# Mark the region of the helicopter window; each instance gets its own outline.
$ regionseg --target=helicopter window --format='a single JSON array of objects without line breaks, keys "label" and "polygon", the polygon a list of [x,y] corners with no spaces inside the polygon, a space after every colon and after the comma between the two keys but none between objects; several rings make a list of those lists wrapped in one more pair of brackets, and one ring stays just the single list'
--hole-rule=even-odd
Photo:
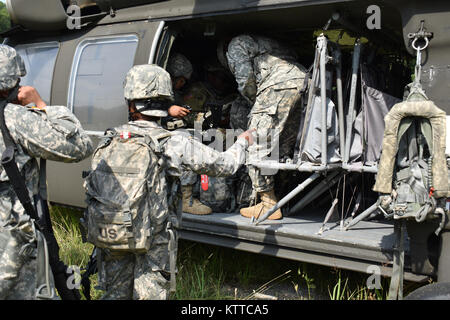
[{"label": "helicopter window", "polygon": [[41,43],[22,45],[18,45],[16,48],[17,52],[20,54],[24,61],[27,73],[26,76],[21,78],[21,85],[28,85],[36,88],[44,101],[50,105],[51,89],[52,80],[55,63],[59,48],[58,42],[47,42],[45,43]]},{"label": "helicopter window", "polygon": [[127,112],[123,95],[123,81],[128,70],[132,67],[138,43],[137,35],[126,36],[93,38],[83,40],[78,46],[74,56],[69,87],[68,106],[78,118],[87,131],[103,131],[107,128],[121,124],[127,121]]}]

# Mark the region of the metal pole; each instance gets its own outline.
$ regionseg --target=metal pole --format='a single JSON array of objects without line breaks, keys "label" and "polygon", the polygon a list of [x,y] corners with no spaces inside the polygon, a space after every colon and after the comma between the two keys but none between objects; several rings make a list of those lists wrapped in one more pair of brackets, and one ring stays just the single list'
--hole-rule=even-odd
[{"label": "metal pole", "polygon": [[308,185],[317,179],[320,175],[319,173],[314,173],[300,184],[283,198],[273,207],[264,214],[261,218],[257,219],[254,223],[256,225],[264,221],[277,210],[287,203],[299,193],[305,189]]},{"label": "metal pole", "polygon": [[343,160],[344,164],[348,164],[350,153],[351,140],[351,136],[353,125],[356,94],[357,83],[360,58],[360,41],[359,37],[356,41],[353,54],[353,56],[351,86],[349,105],[347,119],[347,128],[346,137],[344,158]]},{"label": "metal pole", "polygon": [[257,162],[250,162],[246,164],[251,165],[260,168],[268,169],[291,170],[305,172],[315,172],[333,170],[341,168],[341,166],[339,163],[333,164],[329,164],[325,166],[321,165],[317,165],[313,163],[302,162],[297,164],[291,163],[280,163],[276,161],[272,160],[264,160]]},{"label": "metal pole", "polygon": [[323,180],[309,192],[296,203],[294,207],[290,210],[288,214],[289,216],[302,209],[322,194],[330,187],[334,185],[345,173],[336,171],[331,173],[328,179],[327,178]]},{"label": "metal pole", "polygon": [[328,139],[327,134],[327,113],[326,78],[327,49],[327,40],[325,36],[322,35],[318,37],[318,43],[320,50],[320,83],[321,105],[321,161],[322,165],[327,165],[327,143]]},{"label": "metal pole", "polygon": [[325,230],[325,226],[328,221],[331,217],[335,210],[337,203],[338,205],[338,200],[336,197],[332,203],[332,205],[329,210],[322,224],[322,225],[317,234],[320,235],[322,235]]},{"label": "metal pole", "polygon": [[378,202],[377,202],[374,204],[356,217],[356,218],[350,221],[347,226],[344,227],[344,231],[346,231],[351,227],[355,225],[360,221],[367,217],[378,209]]},{"label": "metal pole", "polygon": [[345,134],[344,136],[345,131],[344,114],[343,99],[342,76],[342,69],[341,52],[338,46],[336,46],[335,50],[336,70],[336,84],[337,88],[338,110],[338,120],[340,144],[340,151],[341,157],[343,157],[343,153],[345,149]]},{"label": "metal pole", "polygon": [[358,172],[377,173],[378,171],[378,166],[375,164],[371,166],[364,165],[356,163],[357,164],[343,164],[342,167],[345,170],[352,172]]},{"label": "metal pole", "polygon": [[299,146],[299,155],[301,158],[301,153],[304,147],[306,131],[307,131],[311,115],[311,110],[312,106],[313,98],[316,94],[317,83],[319,74],[318,70],[320,66],[320,54],[319,41],[317,38],[317,43],[315,51],[315,57],[313,65],[313,72],[309,90],[308,93],[308,99],[305,114],[305,118],[302,129],[301,138]]}]

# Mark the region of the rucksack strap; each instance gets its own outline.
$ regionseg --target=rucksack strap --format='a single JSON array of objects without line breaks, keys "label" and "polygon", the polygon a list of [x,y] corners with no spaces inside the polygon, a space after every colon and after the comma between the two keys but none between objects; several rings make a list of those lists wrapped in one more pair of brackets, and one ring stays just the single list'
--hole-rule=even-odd
[{"label": "rucksack strap", "polygon": [[[133,127],[130,124],[116,129],[107,129],[105,132],[105,138],[112,137],[128,138],[139,137],[144,137],[145,141],[152,149],[155,153],[159,154],[163,152],[163,149],[161,145],[161,141],[166,138],[170,137],[172,134],[171,132],[162,128],[157,128],[153,129],[149,132],[145,130],[140,130],[139,128]],[[124,133],[126,133],[127,137],[124,137]]]},{"label": "rucksack strap", "polygon": [[53,299],[55,295],[54,289],[50,282],[50,275],[49,254],[47,244],[42,232],[36,231],[37,239],[37,245],[38,249],[37,251],[36,282],[36,291],[35,295],[36,299]]},{"label": "rucksack strap", "polygon": [[83,288],[83,293],[85,297],[87,300],[91,300],[90,290],[91,286],[91,283],[89,277],[94,274],[98,272],[97,259],[97,249],[98,248],[94,247],[89,259],[88,263],[85,268],[86,271],[83,274],[80,282]]},{"label": "rucksack strap", "polygon": [[172,222],[168,222],[166,229],[169,235],[169,241],[168,245],[169,257],[170,279],[170,291],[172,292],[176,292],[176,268],[177,248],[177,244],[175,232],[171,223]]}]

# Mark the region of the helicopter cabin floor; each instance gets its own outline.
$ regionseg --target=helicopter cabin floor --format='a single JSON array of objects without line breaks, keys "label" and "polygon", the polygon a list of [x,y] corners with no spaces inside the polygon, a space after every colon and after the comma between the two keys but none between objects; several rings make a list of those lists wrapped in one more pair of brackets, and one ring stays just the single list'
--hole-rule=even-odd
[{"label": "helicopter cabin floor", "polygon": [[[383,222],[361,221],[350,229],[346,231],[341,230],[339,222],[328,222],[323,233],[319,233],[324,217],[311,210],[305,210],[301,215],[285,217],[280,220],[268,220],[256,225],[246,218],[237,213],[215,213],[208,215],[196,215],[183,213],[182,228],[180,235],[182,239],[195,241],[214,245],[221,246],[293,260],[367,273],[374,273],[374,266],[379,268],[380,275],[390,277],[392,273],[392,261],[394,252],[395,238],[393,223],[389,222]],[[421,282],[428,280],[428,275],[418,275],[410,272],[408,252],[409,248],[408,238],[405,237],[405,280]]]}]

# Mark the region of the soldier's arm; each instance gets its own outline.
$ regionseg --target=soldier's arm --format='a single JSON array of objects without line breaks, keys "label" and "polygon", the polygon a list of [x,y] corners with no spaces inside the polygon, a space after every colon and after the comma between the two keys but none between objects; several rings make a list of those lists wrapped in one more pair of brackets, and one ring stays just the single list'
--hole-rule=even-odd
[{"label": "soldier's arm", "polygon": [[235,78],[238,85],[238,90],[252,105],[256,98],[257,86],[252,62],[257,53],[257,45],[251,37],[245,35],[234,38],[230,43],[228,47],[227,58],[229,67]]},{"label": "soldier's arm", "polygon": [[190,110],[181,106],[175,105],[171,105],[173,106],[169,107],[168,112],[169,116],[180,118],[184,117],[190,113]]},{"label": "soldier's arm", "polygon": [[84,131],[78,119],[64,106],[48,106],[41,108],[9,104],[5,109],[6,124],[13,138],[29,155],[33,157],[66,162],[77,162],[82,160],[89,156],[93,150],[92,142],[88,136]]},{"label": "soldier's arm", "polygon": [[233,145],[229,149],[224,152],[219,152],[190,137],[182,135],[173,135],[166,144],[165,153],[169,160],[171,168],[179,168],[183,167],[199,174],[206,174],[212,176],[229,176],[235,174],[239,167],[245,163],[245,151],[249,143],[248,139],[241,135]]}]

